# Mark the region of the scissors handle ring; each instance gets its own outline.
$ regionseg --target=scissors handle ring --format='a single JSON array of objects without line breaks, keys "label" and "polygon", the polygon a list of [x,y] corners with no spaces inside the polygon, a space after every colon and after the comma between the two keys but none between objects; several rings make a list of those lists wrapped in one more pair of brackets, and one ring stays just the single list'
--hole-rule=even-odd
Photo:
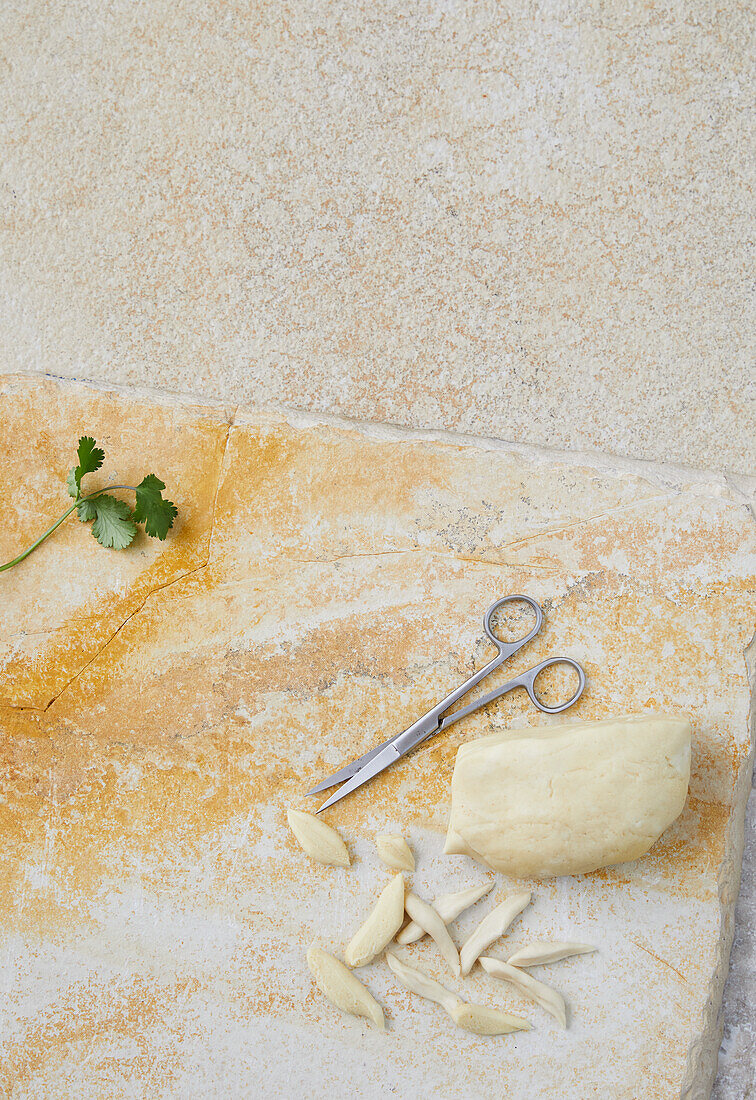
[{"label": "scissors handle ring", "polygon": [[[552,714],[557,714],[571,707],[581,696],[586,684],[586,677],[582,666],[572,658],[558,656],[548,658],[518,677],[519,683],[526,689],[531,700],[538,709],[545,713]],[[574,669],[578,677],[578,687],[572,696],[564,702],[552,707],[545,704],[537,697],[535,690],[535,680],[541,671],[558,664],[566,664]]]},{"label": "scissors handle ring", "polygon": [[[543,611],[536,600],[524,594],[510,594],[498,599],[491,604],[484,614],[483,627],[488,638],[499,650],[502,660],[506,660],[533,638],[539,631],[543,623]],[[494,633],[492,626],[492,618],[499,608],[510,602],[524,602],[528,604],[535,614],[535,624],[527,635],[512,642],[505,642]]]}]

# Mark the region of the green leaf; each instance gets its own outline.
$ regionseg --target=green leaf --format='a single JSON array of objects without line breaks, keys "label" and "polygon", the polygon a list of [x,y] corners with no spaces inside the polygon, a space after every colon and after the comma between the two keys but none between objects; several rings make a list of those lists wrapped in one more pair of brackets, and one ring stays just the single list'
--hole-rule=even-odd
[{"label": "green leaf", "polygon": [[101,545],[117,549],[125,549],[134,539],[137,529],[132,517],[131,510],[126,503],[106,494],[102,494],[84,503],[92,505],[96,513],[96,517],[92,529],[92,534]]},{"label": "green leaf", "polygon": [[104,452],[101,448],[97,447],[96,442],[93,437],[84,436],[80,438],[77,451],[79,462],[78,468],[81,472],[81,476],[87,473],[94,472],[102,466],[104,459]]},{"label": "green leaf", "polygon": [[153,474],[148,474],[136,488],[136,504],[134,512],[134,519],[138,522],[144,523],[147,534],[163,541],[173,524],[174,519],[177,515],[177,508],[171,501],[163,499],[162,492],[165,488],[165,484]]},{"label": "green leaf", "polygon": [[96,507],[92,500],[84,499],[77,502],[77,514],[79,519],[83,522],[88,522],[94,520],[97,515]]},{"label": "green leaf", "polygon": [[92,437],[84,436],[79,439],[77,454],[80,463],[69,472],[66,483],[69,494],[76,499],[81,494],[81,480],[84,475],[94,472],[102,466],[104,459],[104,451],[96,445],[96,441]]}]

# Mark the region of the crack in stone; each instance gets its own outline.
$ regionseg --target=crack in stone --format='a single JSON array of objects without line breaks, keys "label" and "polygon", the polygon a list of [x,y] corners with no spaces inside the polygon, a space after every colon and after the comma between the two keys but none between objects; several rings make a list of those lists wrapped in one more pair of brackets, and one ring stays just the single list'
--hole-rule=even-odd
[{"label": "crack in stone", "polygon": [[[313,559],[291,558],[281,555],[283,560],[312,564],[328,564],[354,558],[373,557],[421,552],[478,564],[516,568],[529,568],[533,569],[544,568],[527,562],[515,562],[495,561],[458,554],[451,554],[425,547],[407,547],[409,548],[340,555],[333,558]],[[625,512],[644,505],[672,499],[675,494],[666,493],[636,501],[552,528],[542,530],[496,548],[497,552],[515,548],[544,537],[557,535],[569,530],[575,530],[609,516]]]},{"label": "crack in stone", "polygon": [[752,519],[756,520],[756,496],[740,486],[737,482],[740,480],[725,472],[723,476],[725,483],[741,505],[749,512]]},{"label": "crack in stone", "polygon": [[500,547],[501,550],[511,549],[543,537],[557,535],[563,532],[580,528],[603,518],[635,509],[644,505],[672,499],[678,494],[670,494],[666,493],[647,498],[624,505],[620,505],[615,508],[608,509],[600,513],[564,524],[554,528],[548,528],[519,539]]},{"label": "crack in stone", "polygon": [[[207,568],[211,561],[212,542],[216,523],[216,512],[217,502],[224,471],[225,460],[232,429],[234,426],[238,405],[232,413],[227,426],[218,468],[218,478],[211,508],[211,514],[207,553],[204,561],[198,565],[163,583],[148,590],[139,604],[119,625],[94,654],[90,657],[43,707],[22,706],[6,703],[1,704],[1,709],[42,714],[48,711],[53,705],[85,671],[90,665],[94,663],[109,646],[128,623],[141,612],[150,598],[159,592]],[[48,631],[39,633],[51,633]]]},{"label": "crack in stone", "polygon": [[444,551],[428,547],[406,547],[408,548],[360,553],[346,554],[330,558],[318,558],[306,559],[281,555],[270,560],[290,563],[328,565],[345,561],[420,553],[446,560],[466,562],[483,566],[496,568],[500,567],[515,569],[544,570],[549,571],[551,567],[538,565],[528,562],[513,562],[492,560]]},{"label": "crack in stone", "polygon": [[239,405],[235,405],[231,414],[228,423],[219,466],[218,479],[212,505],[210,536],[208,542],[208,555],[206,564],[212,560],[212,550],[216,521],[216,511],[218,498],[225,468],[225,464],[231,433],[236,424],[236,420],[239,408]]},{"label": "crack in stone", "polygon": [[[207,568],[209,561],[205,561],[192,569],[186,571],[174,578],[149,590],[140,603],[123,621],[111,635],[102,645],[77,671],[69,680],[46,704],[41,712],[46,712],[57,700],[111,644],[128,622],[141,612],[149,599],[157,593]],[[16,708],[20,709],[39,710],[39,708]]]},{"label": "crack in stone", "polygon": [[433,553],[435,552],[422,547],[409,547],[388,550],[346,554],[330,558],[323,558],[305,559],[280,555],[276,560],[295,563],[308,564],[329,564],[356,559],[381,557],[424,552]]},{"label": "crack in stone", "polygon": [[649,949],[640,944],[637,940],[633,939],[632,942],[640,949],[660,963],[666,966],[670,969],[687,985],[688,981],[679,970],[666,960],[659,956]]}]

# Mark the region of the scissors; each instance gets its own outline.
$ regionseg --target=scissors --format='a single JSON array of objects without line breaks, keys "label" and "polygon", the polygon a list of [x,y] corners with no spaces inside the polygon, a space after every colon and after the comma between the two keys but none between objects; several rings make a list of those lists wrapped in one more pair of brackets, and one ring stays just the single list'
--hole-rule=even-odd
[{"label": "scissors", "polygon": [[[582,666],[572,658],[560,656],[550,657],[501,686],[450,714],[446,713],[455,703],[535,637],[543,625],[544,615],[538,602],[527,595],[515,594],[497,599],[487,610],[483,618],[483,630],[498,651],[497,656],[448,695],[404,731],[384,742],[322,781],[306,793],[312,796],[337,785],[343,784],[316,812],[320,813],[366,783],[436,733],[446,730],[454,723],[518,687],[525,688],[533,704],[544,713],[555,714],[566,710],[579,699],[585,687],[586,677]],[[578,677],[578,688],[567,701],[552,707],[543,703],[535,693],[535,680],[545,669],[558,664],[566,664],[574,669]],[[535,613],[536,623],[527,635],[512,642],[505,642],[493,633],[492,619],[497,610],[510,602],[526,602]]]}]

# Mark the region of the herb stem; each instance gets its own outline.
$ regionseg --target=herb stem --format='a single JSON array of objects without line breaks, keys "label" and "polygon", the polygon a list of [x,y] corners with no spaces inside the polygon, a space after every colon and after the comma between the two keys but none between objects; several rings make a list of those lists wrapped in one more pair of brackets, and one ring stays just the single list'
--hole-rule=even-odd
[{"label": "herb stem", "polygon": [[127,490],[136,491],[136,487],[125,485],[116,485],[102,488],[84,496],[80,496],[62,516],[30,546],[14,559],[0,566],[0,572],[7,570],[23,561],[27,557],[50,535],[61,525],[76,508],[78,504],[85,500],[90,500],[112,490]]}]

